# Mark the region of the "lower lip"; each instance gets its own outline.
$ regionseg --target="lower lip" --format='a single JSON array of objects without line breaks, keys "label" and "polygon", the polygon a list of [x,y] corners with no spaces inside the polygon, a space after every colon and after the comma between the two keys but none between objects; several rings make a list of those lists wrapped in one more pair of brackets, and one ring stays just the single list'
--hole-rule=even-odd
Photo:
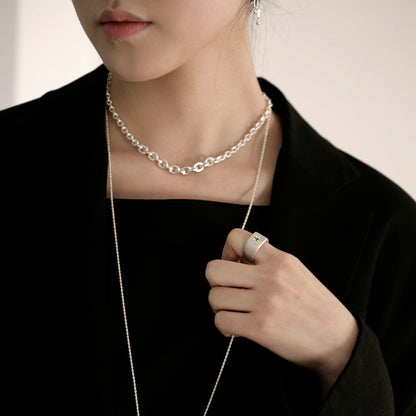
[{"label": "lower lip", "polygon": [[123,39],[130,37],[147,28],[152,22],[108,22],[102,24],[103,30],[106,36],[114,40]]}]

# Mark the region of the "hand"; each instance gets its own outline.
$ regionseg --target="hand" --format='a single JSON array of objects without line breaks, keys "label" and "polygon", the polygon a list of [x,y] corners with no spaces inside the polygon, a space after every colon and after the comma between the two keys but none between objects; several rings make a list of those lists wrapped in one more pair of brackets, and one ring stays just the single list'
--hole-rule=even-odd
[{"label": "hand", "polygon": [[274,247],[268,243],[264,244],[256,254],[254,264],[242,260],[244,246],[251,233],[240,229],[234,229],[229,234],[222,253],[222,259],[210,261],[206,268],[206,277],[211,287],[209,294],[209,302],[215,314],[215,325],[224,336],[232,335],[245,337],[259,344],[285,359],[315,372],[320,378],[324,396],[329,391],[350,358],[359,331],[356,320],[346,308],[295,256]]}]

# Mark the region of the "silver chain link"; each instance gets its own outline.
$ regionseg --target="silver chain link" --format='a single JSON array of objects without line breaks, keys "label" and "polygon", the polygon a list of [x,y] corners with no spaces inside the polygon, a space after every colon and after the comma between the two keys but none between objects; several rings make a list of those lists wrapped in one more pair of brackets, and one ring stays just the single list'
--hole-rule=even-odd
[{"label": "silver chain link", "polygon": [[[105,110],[106,131],[106,135],[108,154],[108,171],[109,185],[111,208],[113,227],[118,274],[123,315],[128,351],[135,402],[137,416],[140,416],[139,405],[133,358],[130,339],[125,300],[121,270],[121,265],[119,251],[117,229],[114,205],[113,183],[110,138],[108,112]],[[259,162],[254,186],[250,202],[245,218],[241,229],[245,229],[251,210],[253,206],[258,185],[266,147],[271,119],[271,111],[267,119],[267,121],[265,133]],[[203,416],[207,415],[209,409],[218,385],[230,352],[235,336],[232,335],[229,343],[218,375],[214,386],[204,412]]]},{"label": "silver chain link", "polygon": [[198,161],[192,166],[179,167],[177,164],[172,165],[166,160],[159,157],[158,153],[152,151],[145,145],[139,142],[127,128],[117,113],[111,98],[111,83],[113,75],[110,71],[108,74],[106,88],[106,102],[108,109],[120,130],[133,147],[136,147],[139,154],[147,155],[148,159],[156,163],[161,169],[165,169],[172,174],[181,174],[185,176],[194,173],[200,173],[206,168],[211,167],[231,157],[249,142],[271,115],[272,103],[269,97],[263,92],[262,94],[266,102],[266,108],[257,122],[241,140],[224,153],[215,157],[208,157],[203,161]]}]

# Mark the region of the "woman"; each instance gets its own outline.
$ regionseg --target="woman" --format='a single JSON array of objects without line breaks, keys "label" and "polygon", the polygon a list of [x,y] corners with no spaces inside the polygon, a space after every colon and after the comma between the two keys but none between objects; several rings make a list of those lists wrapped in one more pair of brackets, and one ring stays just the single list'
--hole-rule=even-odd
[{"label": "woman", "polygon": [[6,189],[4,195],[7,248],[3,253],[7,274],[8,333],[6,414],[42,414],[159,415],[163,414],[262,415],[416,415],[414,292],[416,225],[416,204],[403,190],[373,169],[330,144],[304,122],[275,86],[255,75],[249,44],[248,23],[250,10],[260,22],[262,2],[243,0],[157,0],[149,1],[72,0],[82,25],[105,64],[78,80],[35,101],[1,112],[2,125],[14,126],[13,137],[6,141],[7,161],[3,164]]}]

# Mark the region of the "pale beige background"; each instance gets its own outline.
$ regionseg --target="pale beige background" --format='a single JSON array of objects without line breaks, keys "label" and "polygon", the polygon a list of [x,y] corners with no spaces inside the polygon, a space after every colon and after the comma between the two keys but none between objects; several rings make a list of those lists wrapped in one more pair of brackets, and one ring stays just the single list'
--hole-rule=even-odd
[{"label": "pale beige background", "polygon": [[[280,9],[268,7],[266,0],[265,13],[267,20],[253,40],[257,74],[269,80],[280,88],[303,116],[322,134],[337,146],[381,171],[416,198],[416,26],[414,22],[416,15],[416,0],[280,0]],[[70,0],[0,0],[2,8],[0,16],[0,92],[0,109],[40,96],[48,90],[59,87],[99,65],[100,60],[84,35],[75,16]]]}]

